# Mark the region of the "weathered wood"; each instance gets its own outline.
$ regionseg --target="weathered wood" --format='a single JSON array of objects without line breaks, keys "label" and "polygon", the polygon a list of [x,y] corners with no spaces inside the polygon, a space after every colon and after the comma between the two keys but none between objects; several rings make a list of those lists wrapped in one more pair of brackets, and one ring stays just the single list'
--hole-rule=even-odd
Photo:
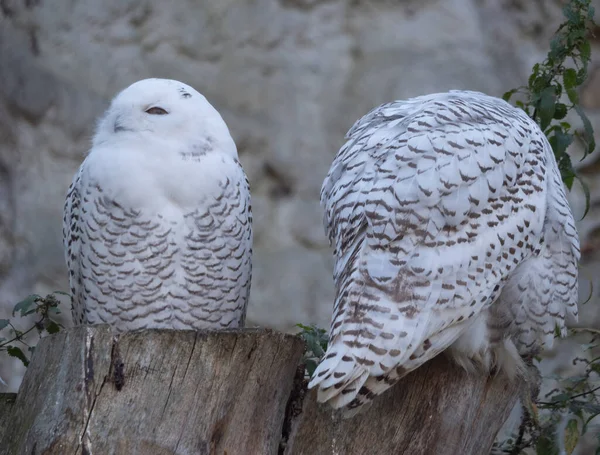
[{"label": "weathered wood", "polygon": [[3,454],[145,454],[275,454],[278,450],[286,405],[303,348],[303,342],[295,337],[267,330],[248,330],[213,332],[151,330],[126,334],[116,338],[106,326],[76,328],[42,340],[37,348],[20,389],[0,447]]},{"label": "weathered wood", "polygon": [[276,454],[278,449],[288,455],[341,454],[481,455],[488,453],[495,436],[516,401],[521,383],[511,383],[502,376],[494,378],[468,374],[451,363],[442,355],[418,369],[377,399],[363,414],[344,420],[327,405],[316,404],[314,391],[306,394],[302,368],[297,368],[304,345],[299,338],[267,330],[204,332],[154,330],[130,333],[115,337],[106,326],[76,328],[45,339],[38,345],[18,395],[0,399],[0,454],[33,454],[187,454]]},{"label": "weathered wood", "polygon": [[7,427],[9,422],[12,417],[13,413],[14,404],[16,400],[16,393],[4,393],[0,395],[0,441],[3,441],[5,430]]},{"label": "weathered wood", "polygon": [[388,391],[376,399],[366,411],[350,419],[343,419],[328,406],[316,403],[316,392],[310,391],[305,398],[301,414],[293,421],[285,452],[286,455],[341,454],[348,455],[371,454],[451,455],[483,455],[489,453],[495,437],[515,403],[522,384],[518,381],[511,383],[503,376],[492,378],[468,374],[450,362],[442,354],[410,374]]}]

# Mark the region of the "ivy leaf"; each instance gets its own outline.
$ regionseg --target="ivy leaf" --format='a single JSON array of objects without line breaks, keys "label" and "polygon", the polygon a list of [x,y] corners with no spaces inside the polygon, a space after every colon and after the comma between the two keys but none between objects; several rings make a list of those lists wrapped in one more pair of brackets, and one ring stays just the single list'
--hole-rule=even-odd
[{"label": "ivy leaf", "polygon": [[7,327],[10,323],[11,322],[7,319],[0,319],[0,330],[1,330]]},{"label": "ivy leaf", "polygon": [[29,365],[29,361],[25,355],[20,348],[13,346],[8,346],[7,348],[7,352],[9,356],[17,358],[21,360],[26,367]]},{"label": "ivy leaf", "polygon": [[21,317],[25,316],[29,314],[33,313],[37,310],[30,308],[35,304],[37,300],[41,298],[39,295],[34,294],[30,295],[23,300],[16,304],[11,315],[15,316],[15,313],[20,312]]},{"label": "ivy leaf", "polygon": [[577,445],[579,438],[579,432],[578,427],[577,420],[571,419],[568,423],[565,429],[564,434],[564,445],[565,451],[567,455],[571,455],[575,449]]}]

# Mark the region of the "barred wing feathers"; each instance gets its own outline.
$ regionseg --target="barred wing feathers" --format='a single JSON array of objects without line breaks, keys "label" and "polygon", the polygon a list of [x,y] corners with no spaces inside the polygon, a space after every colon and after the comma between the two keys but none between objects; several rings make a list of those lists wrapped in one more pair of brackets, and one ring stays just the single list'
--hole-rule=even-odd
[{"label": "barred wing feathers", "polygon": [[[546,212],[558,211],[552,229],[561,231],[565,221],[572,221],[552,152],[543,134],[525,114],[501,100],[478,93],[454,91],[385,104],[370,112],[352,127],[323,184],[321,198],[327,234],[334,248],[336,297],[330,333],[330,345],[309,386],[318,386],[320,401],[330,401],[333,406],[357,409],[393,384],[399,378],[448,348],[471,328],[476,332],[471,337],[487,338],[483,344],[494,344],[493,328],[499,324],[486,311],[526,260],[555,254],[543,247]],[[527,299],[517,298],[497,317],[519,317],[530,341],[565,313],[558,310],[538,317],[532,322]],[[559,261],[568,269],[562,291],[570,306],[573,267],[578,250],[573,224],[566,223],[570,230],[555,247],[563,256]],[[485,334],[478,333],[478,317],[485,313],[488,326]],[[472,348],[473,341],[466,340],[467,348]]]}]

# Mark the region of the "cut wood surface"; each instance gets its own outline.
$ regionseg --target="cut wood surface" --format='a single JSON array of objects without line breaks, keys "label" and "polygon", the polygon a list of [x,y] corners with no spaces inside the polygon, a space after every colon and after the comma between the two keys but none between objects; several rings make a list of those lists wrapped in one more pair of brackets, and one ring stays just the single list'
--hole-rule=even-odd
[{"label": "cut wood surface", "polygon": [[317,403],[315,391],[310,391],[304,401],[301,417],[293,421],[285,455],[341,454],[472,455],[484,455],[488,454],[496,436],[515,404],[519,393],[520,382],[510,382],[503,376],[491,377],[469,374],[440,355],[413,372],[375,400],[367,410],[350,419],[343,419],[328,406]]},{"label": "cut wood surface", "polygon": [[36,349],[18,394],[0,396],[0,454],[147,455],[168,454],[267,455],[271,454],[302,455],[406,454],[415,455],[487,455],[497,433],[513,407],[519,393],[520,383],[510,383],[501,375],[494,378],[468,374],[440,355],[409,375],[374,401],[367,410],[351,419],[343,419],[327,405],[315,403],[315,392],[305,390],[306,382],[300,362],[304,345],[300,338],[269,330],[251,329],[216,332],[149,330],[115,336],[106,326],[74,328],[43,339]]},{"label": "cut wood surface", "polygon": [[4,454],[103,454],[277,454],[286,405],[291,390],[293,378],[303,350],[303,342],[295,337],[267,330],[206,332],[154,330],[125,334],[116,339],[106,326],[77,328],[41,340],[20,389],[0,447]]}]

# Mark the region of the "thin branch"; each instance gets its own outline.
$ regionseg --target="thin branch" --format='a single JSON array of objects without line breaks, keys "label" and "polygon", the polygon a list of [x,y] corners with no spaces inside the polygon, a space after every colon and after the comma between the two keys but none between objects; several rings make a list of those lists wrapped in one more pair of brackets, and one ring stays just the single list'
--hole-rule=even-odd
[{"label": "thin branch", "polygon": [[[584,392],[569,397],[569,401],[570,400],[584,396],[591,394],[599,390],[600,390],[600,386],[598,386],[586,392]],[[562,401],[546,402],[538,402],[538,404],[548,406],[554,406],[563,403],[564,401],[560,400]]]}]

